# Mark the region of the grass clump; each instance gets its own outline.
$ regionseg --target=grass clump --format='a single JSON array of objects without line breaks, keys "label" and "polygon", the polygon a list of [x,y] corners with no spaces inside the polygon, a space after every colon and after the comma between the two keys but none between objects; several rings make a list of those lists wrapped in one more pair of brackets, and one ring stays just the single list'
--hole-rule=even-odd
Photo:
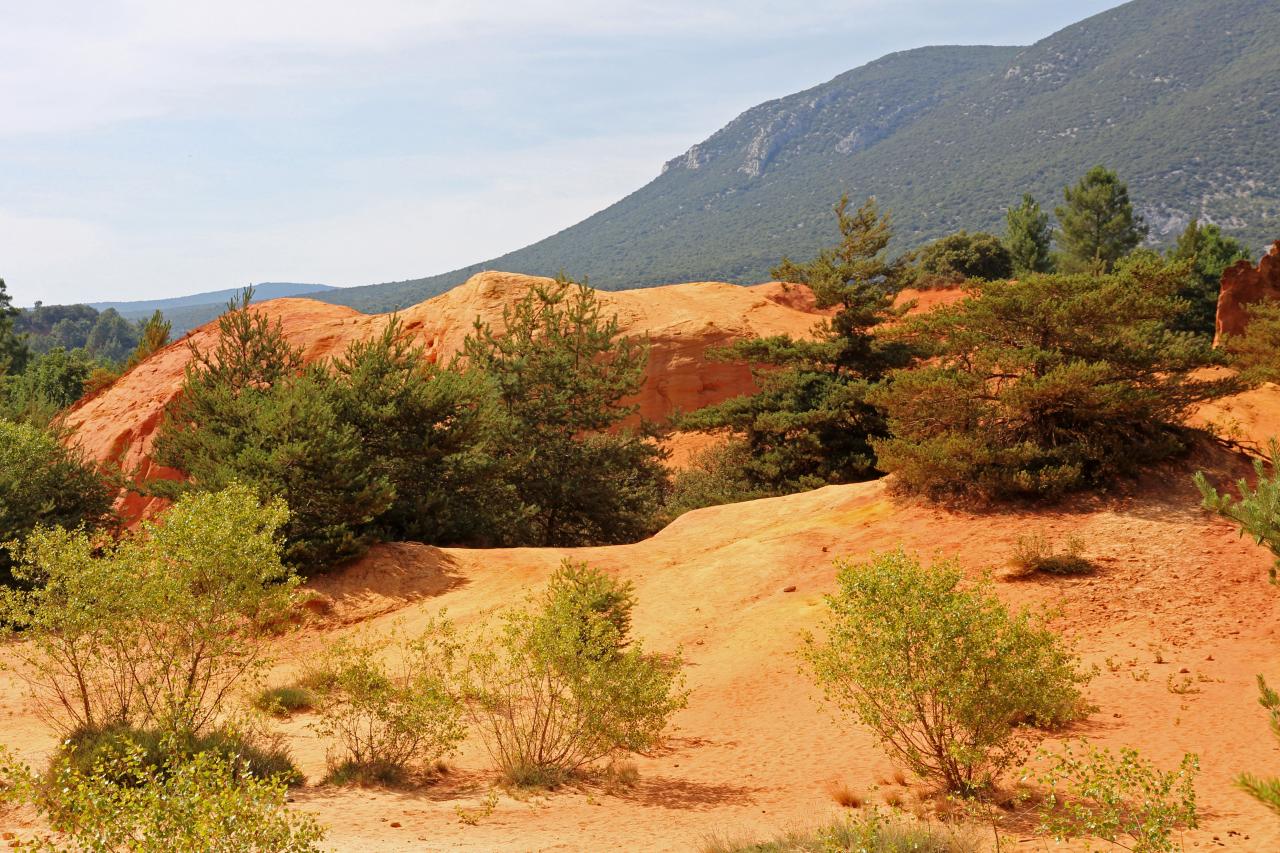
[{"label": "grass clump", "polygon": [[850,817],[811,832],[793,831],[784,833],[771,840],[759,842],[714,838],[708,840],[702,849],[706,853],[974,853],[980,849],[978,843],[963,831],[938,824],[915,821],[897,812],[885,813],[873,808],[860,817]]},{"label": "grass clump", "polygon": [[1057,550],[1043,534],[1036,533],[1018,537],[1011,560],[1014,577],[1025,577],[1039,573],[1061,576],[1092,574],[1095,570],[1094,564],[1082,555],[1085,543],[1075,535],[1067,538],[1061,551]]},{"label": "grass clump", "polygon": [[319,703],[319,698],[312,689],[296,684],[264,688],[254,697],[253,707],[262,712],[278,717],[287,717],[295,713],[306,712],[315,709]]},{"label": "grass clump", "polygon": [[964,796],[977,793],[1024,756],[1029,743],[1021,723],[1055,727],[1079,716],[1084,708],[1080,689],[1089,677],[1080,671],[1075,657],[1045,624],[1043,614],[1010,611],[992,594],[988,582],[962,588],[962,575],[956,562],[940,562],[928,568],[901,550],[879,555],[864,563],[838,562],[838,591],[827,598],[826,636],[821,640],[808,636],[803,656],[829,700],[874,730],[891,757],[925,779]]}]

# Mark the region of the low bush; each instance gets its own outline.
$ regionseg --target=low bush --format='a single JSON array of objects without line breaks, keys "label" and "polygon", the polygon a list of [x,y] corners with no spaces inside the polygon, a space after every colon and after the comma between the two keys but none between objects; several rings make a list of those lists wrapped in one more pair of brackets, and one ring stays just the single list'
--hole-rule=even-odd
[{"label": "low bush", "polygon": [[694,456],[689,467],[673,476],[671,488],[663,507],[663,522],[669,523],[687,512],[706,507],[723,505],[773,496],[776,492],[755,484],[746,471],[750,461],[750,451],[743,441],[731,440],[724,444],[706,449]]},{"label": "low bush", "polygon": [[[31,804],[68,845],[66,850],[131,851],[138,853],[307,853],[318,850],[325,833],[313,818],[292,813],[286,808],[287,781],[249,772],[240,758],[207,751],[188,756],[171,749],[162,765],[149,764],[145,748],[125,742],[114,754],[103,752],[88,770],[65,765],[47,782],[0,750],[0,801]],[[63,849],[46,839],[36,849],[55,851]]]},{"label": "low bush", "polygon": [[[102,728],[77,730],[69,735],[51,761],[49,775],[51,781],[68,771],[78,776],[85,776],[132,748],[136,748],[142,768],[148,772],[160,772],[175,759],[189,759],[200,753],[212,753],[234,764],[237,769],[261,778],[275,778],[289,785],[301,785],[306,779],[294,763],[287,747],[279,739],[257,736],[229,728],[215,730],[198,736],[178,736],[158,730],[111,726]],[[116,778],[117,783],[140,784],[140,779]]]},{"label": "low bush", "polygon": [[1199,764],[1196,756],[1187,754],[1176,771],[1161,771],[1131,749],[1121,749],[1117,755],[1106,749],[1087,748],[1080,755],[1069,747],[1039,779],[1051,789],[1041,808],[1042,830],[1060,840],[1090,836],[1118,844],[1125,838],[1131,843],[1121,845],[1138,853],[1161,853],[1174,850],[1173,833],[1180,828],[1193,828],[1198,824],[1194,783]]},{"label": "low bush", "polygon": [[888,814],[872,809],[858,817],[850,817],[812,832],[788,832],[770,841],[748,842],[719,838],[708,839],[703,848],[704,853],[976,853],[981,849],[977,841],[964,831],[934,823],[913,820],[896,811]]},{"label": "low bush", "polygon": [[632,587],[584,564],[565,561],[552,577],[536,609],[521,608],[507,614],[497,635],[482,634],[473,644],[459,672],[460,689],[469,716],[506,781],[514,785],[552,787],[597,762],[657,746],[671,716],[687,702],[681,686],[681,660],[646,654],[640,642],[629,636],[634,596]]},{"label": "low bush", "polygon": [[336,783],[400,784],[427,769],[452,752],[465,736],[461,708],[447,685],[447,658],[451,651],[450,629],[444,623],[432,623],[412,647],[396,649],[393,656],[399,659],[393,666],[382,658],[383,648],[370,644],[340,644],[328,652],[326,670],[332,674],[327,690],[320,696],[319,719],[312,727],[319,735],[336,740],[329,754],[329,781]]},{"label": "low bush", "polygon": [[1093,563],[1082,555],[1084,544],[1078,537],[1072,536],[1067,538],[1061,551],[1057,550],[1043,534],[1030,534],[1018,538],[1012,558],[1013,575],[1017,577],[1023,577],[1038,573],[1057,575],[1076,575],[1092,573],[1095,569]]},{"label": "low bush", "polygon": [[1029,612],[1011,613],[991,592],[986,582],[964,589],[958,564],[948,561],[925,568],[917,559],[899,551],[879,555],[864,563],[838,562],[838,592],[827,597],[826,637],[808,637],[803,655],[829,700],[873,729],[890,755],[927,780],[964,795],[978,792],[1025,754],[1028,744],[1018,725],[1058,726],[1082,714],[1081,686],[1087,681],[1074,656],[1044,623],[1043,616]]}]

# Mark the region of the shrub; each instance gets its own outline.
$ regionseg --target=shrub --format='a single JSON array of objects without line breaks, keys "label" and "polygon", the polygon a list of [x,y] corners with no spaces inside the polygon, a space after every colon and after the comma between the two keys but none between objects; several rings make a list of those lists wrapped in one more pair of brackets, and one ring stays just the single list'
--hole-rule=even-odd
[{"label": "shrub", "polygon": [[535,611],[525,607],[507,614],[497,635],[481,635],[473,644],[458,675],[466,710],[494,761],[511,784],[553,786],[594,763],[628,753],[641,753],[657,745],[672,714],[685,705],[686,695],[681,688],[680,659],[646,655],[641,644],[630,637],[630,614],[634,605],[633,588],[583,564],[565,561],[552,577]]},{"label": "shrub", "polygon": [[330,781],[395,784],[405,781],[413,772],[428,768],[453,751],[465,736],[460,705],[449,691],[446,677],[451,645],[449,626],[433,622],[412,649],[399,649],[399,662],[394,668],[379,657],[380,648],[369,644],[341,644],[328,651],[326,670],[332,674],[329,688],[323,695],[319,706],[320,720],[312,726],[323,737],[337,739],[329,755]]},{"label": "shrub", "polygon": [[961,588],[962,573],[953,561],[926,568],[902,551],[879,555],[864,563],[838,562],[838,592],[827,597],[826,639],[807,638],[803,655],[830,702],[865,723],[877,734],[890,756],[926,779],[963,794],[974,793],[1021,757],[1027,744],[1016,727],[1021,722],[1056,727],[1080,715],[1083,706],[1079,688],[1086,680],[1075,660],[1040,617],[1027,612],[1012,614],[992,595],[986,582],[971,589]]},{"label": "shrub", "polygon": [[755,485],[747,473],[747,467],[750,463],[750,450],[743,441],[731,440],[724,444],[708,448],[695,455],[688,468],[675,473],[663,509],[663,521],[669,523],[687,512],[705,507],[722,505],[774,496],[776,491]]},{"label": "shrub", "polygon": [[45,717],[63,731],[113,726],[156,727],[167,733],[199,736],[225,714],[228,700],[266,665],[260,635],[277,629],[294,606],[297,577],[281,564],[276,536],[288,513],[279,501],[262,505],[246,487],[234,486],[222,492],[185,495],[156,522],[144,522],[137,531],[114,544],[95,544],[85,533],[43,528],[34,531],[20,551],[15,576],[35,588],[25,591],[11,590],[0,598],[0,617],[22,633],[26,642],[13,646],[13,654]]},{"label": "shrub", "polygon": [[[249,773],[239,759],[210,751],[179,757],[177,751],[167,751],[171,757],[160,767],[148,765],[143,748],[129,743],[112,755],[104,754],[88,773],[65,766],[46,784],[7,754],[0,752],[0,799],[33,804],[55,831],[62,834],[73,850],[128,850],[143,853],[194,853],[201,851],[280,853],[317,852],[325,834],[313,818],[290,813],[286,807],[286,781]],[[36,849],[58,850],[50,840]],[[134,784],[119,784],[120,779],[132,779]]]},{"label": "shrub", "polygon": [[813,289],[820,307],[837,309],[830,322],[818,328],[817,340],[795,340],[786,336],[740,341],[715,356],[751,362],[759,392],[695,411],[680,419],[681,428],[724,432],[746,447],[746,455],[732,479],[742,479],[750,491],[795,492],[829,484],[865,480],[878,475],[873,440],[889,435],[883,412],[870,401],[870,389],[891,370],[911,363],[912,348],[877,334],[877,327],[898,315],[892,304],[905,274],[903,261],[889,261],[885,252],[892,236],[890,218],[871,200],[850,214],[847,196],[834,208],[842,242],[803,265],[785,259],[772,273],[780,280],[805,284]]},{"label": "shrub", "polygon": [[[33,426],[0,420],[0,542],[21,542],[35,527],[58,525],[71,529],[83,527],[90,529],[110,526],[114,520],[112,510],[113,490],[104,477],[76,451],[65,446],[51,433]],[[0,548],[0,587],[13,584],[13,552],[11,546],[5,545]]]},{"label": "shrub", "polygon": [[496,389],[498,403],[490,434],[514,503],[505,520],[507,543],[547,546],[631,542],[652,532],[666,479],[662,453],[646,424],[636,431],[622,425],[638,408],[623,401],[643,388],[648,348],[636,339],[621,337],[617,316],[606,319],[594,289],[562,278],[547,286],[535,286],[519,302],[504,308],[501,334],[478,321],[463,345],[468,366],[484,375]]},{"label": "shrub", "polygon": [[[137,748],[142,768],[147,771],[163,772],[167,764],[176,759],[189,759],[200,753],[212,753],[234,764],[237,771],[261,778],[275,778],[291,786],[305,782],[288,749],[279,738],[252,734],[232,728],[222,728],[197,736],[166,733],[156,729],[139,729],[122,726],[110,726],[96,729],[79,729],[69,735],[51,761],[48,777],[52,782],[68,771],[79,776],[88,776],[105,761],[109,765],[111,761],[130,748]],[[115,778],[119,784],[141,784],[139,777]]]},{"label": "shrub", "polygon": [[975,283],[967,300],[906,321],[894,334],[929,350],[935,358],[914,369],[897,371],[871,399],[886,408],[892,437],[875,441],[881,468],[896,474],[900,487],[938,497],[990,499],[1018,497],[1053,498],[1081,488],[1104,488],[1117,477],[1185,450],[1183,423],[1192,404],[1228,390],[1233,383],[1192,376],[1213,358],[1205,337],[1168,329],[1186,305],[1174,295],[1185,270],[1148,260],[1125,265],[1114,276],[1033,275],[1020,282]]},{"label": "shrub", "polygon": [[1272,583],[1280,582],[1280,470],[1280,441],[1272,437],[1269,441],[1269,465],[1259,458],[1254,460],[1255,485],[1251,486],[1243,477],[1236,485],[1241,497],[1237,499],[1226,493],[1219,493],[1208,481],[1203,472],[1198,472],[1194,480],[1202,495],[1204,508],[1234,521],[1240,526],[1240,536],[1249,535],[1257,544],[1266,546],[1275,558],[1269,573]]},{"label": "shrub", "polygon": [[1245,380],[1253,382],[1275,382],[1280,380],[1280,301],[1259,301],[1246,307],[1248,322],[1242,335],[1229,335],[1224,337],[1221,343],[1231,360],[1232,365],[1238,369]]},{"label": "shrub", "polygon": [[713,837],[703,847],[704,853],[959,853],[977,853],[981,846],[963,831],[933,823],[915,821],[897,812],[885,814],[873,808],[858,817],[849,817],[813,832],[789,832],[767,842],[743,842]]},{"label": "shrub", "polygon": [[[1237,779],[1237,786],[1274,811],[1280,814],[1280,777],[1259,777],[1249,773],[1243,773]],[[1271,731],[1276,738],[1280,740],[1280,695],[1270,687],[1262,676],[1258,676],[1259,702],[1268,712]]]},{"label": "shrub", "polygon": [[972,279],[986,280],[1007,279],[1013,275],[1013,257],[1000,239],[991,234],[960,231],[928,244],[918,251],[919,274],[915,284],[926,287],[941,284],[953,284]]},{"label": "shrub", "polygon": [[1197,826],[1196,797],[1193,783],[1198,769],[1197,756],[1186,754],[1176,772],[1160,771],[1131,749],[1121,749],[1118,755],[1104,749],[1088,749],[1078,756],[1069,746],[1040,780],[1051,788],[1041,810],[1042,830],[1059,840],[1089,836],[1116,843],[1125,836],[1132,840],[1132,846],[1124,845],[1138,853],[1155,853],[1175,850],[1172,835],[1176,828]]},{"label": "shrub", "polygon": [[1094,571],[1094,566],[1088,559],[1082,556],[1083,543],[1078,537],[1072,536],[1068,537],[1061,552],[1057,551],[1051,543],[1041,534],[1030,534],[1017,539],[1012,560],[1015,576],[1025,576],[1037,573],[1043,573],[1057,575],[1071,575],[1088,574]]}]

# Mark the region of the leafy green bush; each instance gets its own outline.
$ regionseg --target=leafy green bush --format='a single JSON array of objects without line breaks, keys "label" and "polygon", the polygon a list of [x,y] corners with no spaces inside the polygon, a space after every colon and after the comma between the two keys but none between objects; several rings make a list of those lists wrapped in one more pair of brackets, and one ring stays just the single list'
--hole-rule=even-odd
[{"label": "leafy green bush", "polygon": [[646,655],[641,644],[630,637],[630,619],[634,601],[632,587],[584,564],[565,561],[552,577],[535,611],[525,608],[508,613],[498,634],[477,636],[459,670],[458,682],[468,715],[504,776],[513,784],[553,786],[602,759],[648,750],[659,743],[670,716],[685,705],[687,695],[681,688],[681,659]]},{"label": "leafy green bush", "polygon": [[838,562],[838,592],[828,597],[824,639],[807,638],[803,655],[829,700],[873,729],[890,755],[926,780],[942,783],[947,790],[968,794],[978,791],[1023,756],[1027,739],[1019,734],[1018,723],[1057,727],[1079,716],[1084,708],[1080,688],[1087,680],[1073,656],[1038,614],[1009,612],[984,583],[969,589],[961,588],[962,574],[956,562],[942,562],[925,569],[917,559],[899,551],[879,555],[864,563]]},{"label": "leafy green bush", "polygon": [[1232,365],[1239,370],[1246,381],[1255,382],[1280,382],[1280,301],[1264,300],[1246,307],[1248,322],[1242,335],[1226,335],[1220,343],[1229,356]]},{"label": "leafy green bush", "polygon": [[128,742],[112,753],[103,752],[88,772],[65,764],[49,782],[43,782],[9,755],[0,750],[0,800],[33,804],[68,845],[62,849],[52,840],[39,841],[30,850],[104,851],[127,850],[143,853],[301,853],[318,850],[325,833],[311,817],[290,813],[286,808],[287,782],[281,778],[261,777],[248,771],[241,759],[209,750],[185,757],[175,750],[164,750],[170,757],[160,766],[150,765],[144,748]]},{"label": "leafy green bush", "polygon": [[643,388],[648,348],[638,340],[621,337],[617,317],[605,318],[594,290],[561,277],[554,284],[534,287],[515,304],[504,308],[501,333],[477,321],[463,348],[468,367],[486,376],[496,389],[498,403],[490,431],[504,482],[508,484],[515,502],[498,534],[509,544],[576,545],[634,541],[652,532],[666,480],[661,453],[647,424],[631,430],[622,425],[638,408],[623,402]]},{"label": "leafy green bush", "polygon": [[[65,446],[51,433],[33,426],[0,420],[0,543],[22,542],[37,526],[59,525],[65,527],[94,529],[111,525],[114,520],[112,509],[114,494],[109,482],[76,451]],[[0,587],[13,584],[13,549],[11,544],[0,545]],[[38,577],[29,581],[38,584]]]},{"label": "leafy green bush", "polygon": [[667,524],[691,510],[773,496],[777,492],[754,484],[746,473],[750,460],[749,448],[743,441],[731,440],[721,445],[708,448],[697,454],[686,469],[677,472],[672,479],[671,488],[663,505],[663,519]]},{"label": "leafy green bush", "polygon": [[56,528],[37,528],[20,549],[14,576],[33,587],[0,594],[0,619],[22,632],[25,642],[12,646],[12,654],[46,718],[63,731],[113,726],[154,727],[166,732],[195,737],[213,728],[227,712],[229,699],[266,666],[262,634],[277,630],[294,609],[298,578],[280,562],[277,535],[289,511],[278,501],[262,505],[247,487],[233,486],[221,492],[186,494],[156,522],[144,522],[138,530],[114,544],[94,543],[87,534]]},{"label": "leafy green bush", "polygon": [[1173,832],[1180,827],[1196,828],[1197,814],[1194,781],[1199,766],[1196,756],[1187,754],[1176,771],[1162,772],[1131,749],[1121,749],[1118,755],[1106,749],[1089,749],[1078,755],[1069,745],[1052,768],[1041,775],[1040,781],[1051,789],[1041,808],[1042,830],[1059,840],[1089,836],[1115,843],[1126,837],[1133,843],[1122,846],[1139,853],[1157,853],[1174,850]]},{"label": "leafy green bush", "polygon": [[1181,425],[1193,403],[1226,391],[1233,383],[1194,376],[1193,372],[1214,359],[1205,337],[1169,330],[1186,306],[1175,294],[1186,270],[1144,258],[1108,276],[1033,275],[1020,282],[974,283],[968,299],[909,320],[893,333],[929,351],[933,358],[913,369],[897,371],[871,398],[886,409],[891,437],[874,441],[881,467],[896,475],[900,487],[938,497],[990,499],[1018,497],[1054,498],[1072,490],[1106,487],[1113,479],[1185,450],[1186,442]]},{"label": "leafy green bush", "polygon": [[[90,775],[105,759],[109,761],[131,747],[138,748],[142,767],[149,771],[163,772],[166,765],[174,759],[188,759],[207,751],[236,764],[237,770],[262,778],[276,778],[291,786],[302,784],[305,779],[294,763],[289,750],[278,738],[252,734],[232,728],[223,728],[197,735],[166,733],[157,729],[140,729],[117,725],[93,729],[79,729],[68,735],[50,763],[49,778],[54,780],[68,770],[77,775]],[[142,779],[132,777],[115,780],[122,784],[140,784]]]},{"label": "leafy green bush", "polygon": [[874,808],[856,818],[847,818],[813,832],[792,831],[766,842],[741,842],[720,838],[712,838],[703,846],[703,853],[977,853],[980,845],[964,831],[936,824],[916,821],[896,812],[887,815]]},{"label": "leafy green bush", "polygon": [[961,283],[971,279],[990,280],[1011,278],[1013,271],[1013,258],[1008,248],[995,236],[988,233],[959,231],[928,244],[917,252],[919,270],[915,284],[922,287]]},{"label": "leafy green bush", "polygon": [[312,726],[319,735],[337,741],[329,754],[330,780],[403,782],[415,771],[425,770],[453,751],[465,735],[459,703],[450,692],[447,680],[452,630],[445,624],[432,623],[411,649],[399,649],[398,662],[391,665],[379,656],[383,650],[371,644],[341,643],[327,652],[325,670],[331,674],[330,685],[319,703],[320,719]]}]

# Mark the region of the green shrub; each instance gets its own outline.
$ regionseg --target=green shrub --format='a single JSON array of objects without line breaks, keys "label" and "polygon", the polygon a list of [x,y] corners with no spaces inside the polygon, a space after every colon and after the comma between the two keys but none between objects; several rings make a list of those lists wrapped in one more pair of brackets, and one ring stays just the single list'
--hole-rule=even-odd
[{"label": "green shrub", "polygon": [[629,753],[644,752],[658,744],[671,716],[687,702],[681,686],[681,659],[646,655],[640,642],[629,637],[630,616],[634,601],[631,587],[583,564],[565,561],[552,577],[535,610],[524,608],[508,613],[497,635],[481,634],[470,647],[457,678],[467,712],[496,764],[510,784],[552,787],[597,762]]},{"label": "green shrub", "polygon": [[330,781],[376,782],[398,784],[432,766],[454,750],[465,736],[460,705],[449,689],[447,678],[452,646],[448,624],[432,623],[411,648],[399,649],[395,666],[380,658],[381,648],[370,644],[341,643],[328,651],[326,669],[333,677],[319,704],[320,719],[311,726],[320,736],[336,740],[329,754]]},{"label": "green shrub", "polygon": [[1025,576],[1037,573],[1057,575],[1076,575],[1092,573],[1095,568],[1092,562],[1081,555],[1085,544],[1077,537],[1071,536],[1067,538],[1061,552],[1057,551],[1044,535],[1036,533],[1019,537],[1016,543],[1012,560],[1015,576]]},{"label": "green shrub", "polygon": [[971,836],[961,830],[933,823],[916,821],[896,812],[887,815],[873,808],[860,817],[847,818],[813,832],[788,832],[772,840],[763,842],[745,842],[719,838],[710,839],[703,847],[704,853],[976,853],[981,847]]},{"label": "green shrub", "polygon": [[695,455],[687,469],[676,472],[663,507],[663,522],[669,523],[687,512],[705,507],[723,505],[773,496],[777,492],[755,485],[747,471],[751,462],[749,447],[741,440],[730,440],[724,444],[708,448]]},{"label": "green shrub", "polygon": [[158,767],[148,764],[144,748],[128,743],[112,755],[104,753],[88,773],[65,765],[46,783],[6,753],[0,752],[0,800],[32,804],[68,845],[62,849],[50,839],[35,844],[35,850],[102,851],[128,850],[140,853],[235,853],[301,853],[318,850],[325,833],[313,819],[286,810],[287,783],[282,779],[251,774],[239,759],[208,751],[185,757],[169,750],[170,758]]},{"label": "green shrub", "polygon": [[[51,433],[33,426],[0,420],[0,543],[21,542],[38,526],[60,526],[71,529],[83,527],[93,529],[111,525],[115,520],[112,511],[114,491],[104,477],[76,451],[66,447]],[[10,544],[0,545],[0,587],[13,584],[13,551]],[[40,578],[31,578],[29,582],[38,583]]]},{"label": "green shrub", "polygon": [[195,737],[217,726],[237,692],[267,666],[262,635],[278,630],[295,607],[297,577],[280,562],[277,534],[288,513],[279,501],[262,505],[246,487],[234,486],[220,492],[185,495],[156,522],[148,522],[115,544],[94,543],[85,533],[43,527],[33,532],[19,551],[14,575],[34,588],[0,594],[0,618],[22,633],[25,642],[12,646],[12,655],[46,718],[64,732],[121,725]]},{"label": "green shrub", "polygon": [[1243,335],[1225,335],[1221,344],[1229,356],[1232,364],[1247,382],[1280,382],[1280,301],[1269,300],[1255,303],[1245,308],[1248,319]]},{"label": "green shrub", "polygon": [[1269,574],[1273,584],[1280,581],[1280,487],[1280,442],[1274,437],[1268,441],[1269,457],[1267,463],[1260,459],[1254,459],[1254,483],[1252,487],[1244,477],[1236,484],[1240,497],[1235,499],[1228,493],[1220,493],[1208,481],[1203,472],[1198,472],[1194,480],[1202,495],[1203,507],[1239,524],[1241,536],[1248,535],[1258,544],[1267,547],[1275,558]]},{"label": "green shrub", "polygon": [[928,350],[935,357],[913,369],[897,371],[871,398],[886,409],[891,437],[875,441],[880,467],[894,474],[903,488],[937,497],[992,499],[1019,497],[1054,498],[1073,490],[1107,487],[1114,479],[1185,450],[1187,438],[1181,426],[1194,403],[1231,389],[1232,383],[1192,375],[1214,358],[1204,336],[1170,331],[1170,324],[1184,312],[1185,303],[1175,296],[1186,270],[1147,259],[1123,265],[1114,275],[1032,275],[1021,281],[972,284],[969,299],[905,321],[893,334]]},{"label": "green shrub", "polygon": [[972,279],[986,280],[1007,279],[1013,275],[1013,259],[1011,253],[998,238],[991,234],[960,231],[927,244],[917,252],[919,270],[916,285],[925,287],[959,283]]},{"label": "green shrub", "polygon": [[1051,788],[1041,810],[1042,830],[1059,840],[1090,836],[1114,843],[1128,837],[1132,843],[1121,845],[1138,853],[1157,853],[1174,850],[1173,832],[1180,827],[1193,828],[1198,824],[1194,783],[1199,764],[1196,756],[1187,754],[1175,772],[1160,771],[1131,749],[1121,749],[1118,755],[1104,749],[1088,749],[1079,755],[1068,746],[1052,768],[1042,775],[1040,781]]},{"label": "green shrub", "polygon": [[1037,614],[1009,612],[984,583],[968,589],[961,587],[962,575],[956,562],[943,562],[926,569],[917,559],[899,551],[879,555],[864,563],[838,562],[838,592],[827,597],[826,638],[807,637],[803,655],[829,700],[873,729],[890,755],[924,778],[966,795],[978,791],[1022,757],[1027,744],[1017,724],[1057,726],[1076,718],[1084,709],[1079,687],[1087,681],[1073,656]]},{"label": "green shrub", "polygon": [[[305,781],[286,746],[277,738],[250,735],[230,728],[219,729],[200,735],[176,735],[155,729],[139,729],[122,726],[111,726],[94,729],[79,729],[68,735],[51,761],[48,778],[55,779],[67,771],[82,776],[91,774],[97,767],[133,747],[138,748],[142,768],[148,772],[163,773],[166,765],[175,759],[189,759],[200,753],[212,753],[234,764],[237,770],[262,778],[276,778],[291,786],[301,784]],[[141,784],[140,778],[116,779],[116,783]]]}]

